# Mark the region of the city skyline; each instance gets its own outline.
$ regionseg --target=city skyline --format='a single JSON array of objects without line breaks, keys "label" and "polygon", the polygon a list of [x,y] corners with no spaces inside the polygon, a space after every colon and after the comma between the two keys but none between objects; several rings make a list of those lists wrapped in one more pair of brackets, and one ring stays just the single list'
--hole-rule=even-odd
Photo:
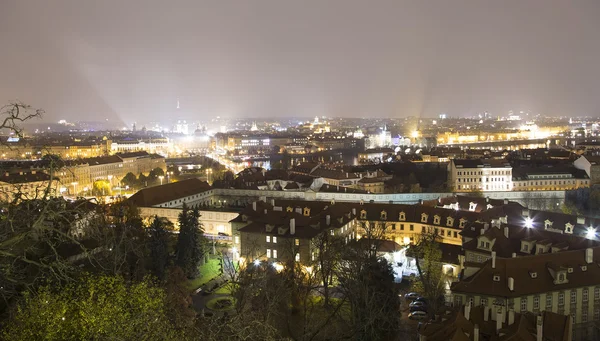
[{"label": "city skyline", "polygon": [[[214,3],[177,1],[167,4],[134,1],[87,4],[58,0],[49,4],[25,1],[7,1],[2,4],[0,37],[7,47],[1,68],[0,99],[5,103],[16,99],[46,110],[44,121],[106,120],[128,122],[169,118],[197,119],[208,116],[235,118],[252,117],[408,117],[433,117],[443,112],[454,117],[463,117],[486,111],[499,114],[514,110],[525,110],[551,116],[599,116],[600,110],[595,94],[600,90],[600,71],[593,66],[600,55],[600,46],[594,42],[600,25],[595,19],[600,13],[600,4],[593,1],[533,1],[496,4],[471,1],[394,2],[378,1],[375,5],[356,1],[285,3],[266,1],[241,3],[225,2]],[[181,114],[176,118],[178,99]]]}]

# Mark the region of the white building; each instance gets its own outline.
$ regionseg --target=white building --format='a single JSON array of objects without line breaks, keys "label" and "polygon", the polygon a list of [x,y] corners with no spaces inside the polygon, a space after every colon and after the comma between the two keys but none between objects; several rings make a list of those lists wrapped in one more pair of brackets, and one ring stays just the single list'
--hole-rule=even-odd
[{"label": "white building", "polygon": [[505,160],[462,159],[452,159],[448,166],[448,180],[456,192],[464,192],[479,191],[483,192],[496,191],[513,191],[512,174],[512,166]]}]

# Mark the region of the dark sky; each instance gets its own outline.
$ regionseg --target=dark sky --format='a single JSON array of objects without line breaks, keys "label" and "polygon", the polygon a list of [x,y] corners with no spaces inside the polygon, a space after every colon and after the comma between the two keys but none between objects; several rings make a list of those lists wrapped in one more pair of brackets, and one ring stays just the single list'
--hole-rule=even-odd
[{"label": "dark sky", "polygon": [[234,117],[298,116],[397,117],[414,115],[433,116],[443,112],[462,116],[486,110],[498,115],[509,110],[530,110],[551,115],[600,115],[600,0],[417,0],[409,1],[360,0],[271,0],[158,1],[150,0],[0,0],[0,103],[16,99],[47,110],[46,120],[69,119],[144,121],[177,118],[172,114],[179,96],[182,110],[199,119],[220,115]]}]

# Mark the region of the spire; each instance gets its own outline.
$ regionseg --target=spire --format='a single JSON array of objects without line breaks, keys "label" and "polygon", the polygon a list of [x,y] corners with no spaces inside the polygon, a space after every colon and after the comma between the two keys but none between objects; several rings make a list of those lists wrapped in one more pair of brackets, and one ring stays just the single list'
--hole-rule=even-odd
[{"label": "spire", "polygon": [[177,100],[177,107],[175,108],[180,109],[180,102],[178,97]]}]

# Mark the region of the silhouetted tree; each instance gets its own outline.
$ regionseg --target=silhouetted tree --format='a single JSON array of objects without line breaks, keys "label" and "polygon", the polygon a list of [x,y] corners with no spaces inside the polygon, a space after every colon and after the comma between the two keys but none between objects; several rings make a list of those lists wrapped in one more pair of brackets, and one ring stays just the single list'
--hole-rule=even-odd
[{"label": "silhouetted tree", "polygon": [[148,229],[149,235],[150,266],[153,274],[161,281],[165,279],[165,277],[169,263],[169,233],[166,227],[170,224],[167,219],[156,216],[155,217]]}]

